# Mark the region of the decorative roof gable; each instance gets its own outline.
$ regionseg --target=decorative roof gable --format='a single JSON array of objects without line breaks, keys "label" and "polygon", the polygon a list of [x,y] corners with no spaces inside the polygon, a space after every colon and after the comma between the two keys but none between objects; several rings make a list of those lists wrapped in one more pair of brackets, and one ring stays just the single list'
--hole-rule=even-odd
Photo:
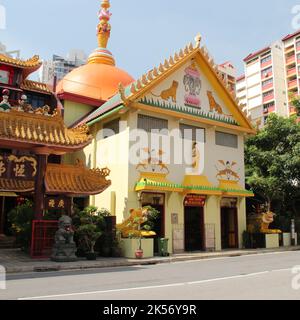
[{"label": "decorative roof gable", "polygon": [[[179,113],[189,113],[190,116],[200,118],[205,122],[217,125],[222,124],[234,128],[240,127],[243,131],[251,133],[255,132],[251,124],[250,119],[239,107],[239,101],[234,93],[230,91],[230,86],[228,86],[219,73],[218,67],[210,57],[204,47],[200,47],[201,37],[197,36],[195,47],[191,43],[173,56],[166,60],[157,67],[144,74],[141,78],[125,88],[121,84],[119,87],[119,93],[117,94],[96,110],[80,123],[87,123],[91,125],[101,119],[98,118],[120,106],[127,107],[135,107],[139,108],[142,105],[151,105],[155,110],[166,109],[170,112]],[[166,80],[171,79],[180,68],[190,69],[187,73],[191,78],[194,77],[197,84],[197,72],[201,72],[213,88],[205,93],[212,112],[201,112],[201,108],[198,107],[198,101],[193,99],[193,94],[186,101],[186,105],[182,106],[176,105],[174,95],[172,98],[172,88],[174,91],[177,84],[173,83],[174,87],[166,87],[164,91],[159,94],[166,93],[165,102],[155,98],[153,94],[156,88]],[[220,110],[224,108],[223,116]],[[149,94],[153,96],[149,101]],[[228,117],[224,116],[225,112]],[[189,81],[187,77],[186,81]]]}]

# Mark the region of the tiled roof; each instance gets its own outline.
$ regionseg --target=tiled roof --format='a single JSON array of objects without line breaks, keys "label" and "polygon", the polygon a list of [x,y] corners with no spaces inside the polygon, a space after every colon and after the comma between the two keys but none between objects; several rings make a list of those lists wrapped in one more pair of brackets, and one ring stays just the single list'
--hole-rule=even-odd
[{"label": "tiled roof", "polygon": [[[86,168],[80,161],[75,165],[53,164],[48,164],[46,171],[45,180],[46,194],[57,194],[82,195],[95,195],[101,193],[111,185],[111,181],[106,179],[110,173],[110,170],[106,168],[104,169],[97,169],[91,170]],[[17,179],[6,179],[0,178],[0,192],[14,192],[18,193],[33,192],[34,190],[35,184],[34,180],[28,181]]]},{"label": "tiled roof", "polygon": [[0,55],[0,63],[10,64],[11,65],[22,68],[32,68],[37,67],[39,68],[42,64],[42,62],[40,60],[38,55],[36,55],[31,58],[27,60],[15,59],[11,57],[1,54]]},{"label": "tiled roof", "polygon": [[10,112],[0,112],[0,140],[16,142],[21,142],[41,146],[45,146],[58,148],[78,150],[83,148],[91,142],[92,138],[88,133],[88,128],[85,126],[78,127],[73,129],[67,129],[60,114],[49,115],[49,116],[18,111],[14,110],[10,110]]},{"label": "tiled roof", "polygon": [[30,192],[34,191],[34,181],[25,181],[18,179],[6,179],[0,178],[0,192]]},{"label": "tiled roof", "polygon": [[111,185],[111,181],[106,179],[110,173],[110,170],[106,168],[104,169],[87,169],[82,163],[78,161],[77,165],[55,164],[49,164],[47,165],[45,181],[46,191],[49,194],[63,194],[86,195],[94,195],[102,193],[106,189]]},{"label": "tiled roof", "polygon": [[21,89],[24,90],[40,92],[41,93],[52,94],[51,90],[50,89],[46,84],[34,81],[28,80],[24,80],[22,84],[21,85]]}]

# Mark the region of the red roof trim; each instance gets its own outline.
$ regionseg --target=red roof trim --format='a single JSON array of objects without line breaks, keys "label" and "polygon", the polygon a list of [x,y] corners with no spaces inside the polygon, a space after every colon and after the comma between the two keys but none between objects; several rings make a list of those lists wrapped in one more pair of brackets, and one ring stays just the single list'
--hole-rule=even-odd
[{"label": "red roof trim", "polygon": [[255,57],[265,52],[266,51],[271,49],[271,47],[269,46],[265,48],[253,53],[249,54],[244,60],[244,62],[246,62]]},{"label": "red roof trim", "polygon": [[289,34],[282,39],[282,41],[285,41],[290,39],[300,34],[300,30],[296,31],[295,33],[291,34]]},{"label": "red roof trim", "polygon": [[70,93],[62,92],[63,93],[58,93],[57,95],[60,100],[68,100],[79,103],[86,104],[96,107],[100,107],[98,106],[101,105],[106,101],[85,97],[78,95]]}]

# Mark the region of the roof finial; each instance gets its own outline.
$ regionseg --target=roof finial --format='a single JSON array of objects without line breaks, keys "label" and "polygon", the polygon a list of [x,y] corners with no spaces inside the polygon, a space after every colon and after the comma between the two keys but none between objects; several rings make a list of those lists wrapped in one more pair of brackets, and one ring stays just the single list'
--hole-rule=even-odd
[{"label": "roof finial", "polygon": [[195,48],[200,48],[201,41],[202,37],[200,33],[199,32],[195,38]]},{"label": "roof finial", "polygon": [[101,10],[99,12],[98,16],[100,21],[97,28],[98,36],[98,46],[101,48],[107,48],[107,44],[110,37],[111,27],[110,23],[109,22],[111,15],[110,10],[109,12],[110,5],[110,1],[108,0],[102,0],[101,6]]}]

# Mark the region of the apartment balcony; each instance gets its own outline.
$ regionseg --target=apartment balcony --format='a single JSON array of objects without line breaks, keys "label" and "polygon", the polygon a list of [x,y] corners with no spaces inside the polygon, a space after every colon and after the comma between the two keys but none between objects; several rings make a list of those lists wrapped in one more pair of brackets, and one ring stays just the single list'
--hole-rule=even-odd
[{"label": "apartment balcony", "polygon": [[273,82],[266,85],[262,86],[262,90],[263,92],[269,90],[273,88],[273,83]]},{"label": "apartment balcony", "polygon": [[295,51],[295,49],[294,45],[291,46],[286,48],[285,50],[285,54],[287,54]]},{"label": "apartment balcony", "polygon": [[289,81],[288,82],[288,89],[291,89],[299,87],[298,86],[298,82],[296,78],[295,80]]},{"label": "apartment balcony", "polygon": [[272,58],[271,60],[261,63],[261,67],[262,69],[272,65]]},{"label": "apartment balcony", "polygon": [[288,70],[287,71],[287,75],[288,77],[296,75],[297,71],[296,67],[295,67],[293,68],[292,68]]},{"label": "apartment balcony", "polygon": [[297,43],[296,46],[296,51],[299,52],[300,50],[300,43]]},{"label": "apartment balcony", "polygon": [[296,62],[296,58],[295,55],[293,55],[291,56],[286,58],[286,64],[289,65]]},{"label": "apartment balcony", "polygon": [[291,106],[290,105],[289,110],[290,115],[292,115],[296,114],[296,110],[295,107]]},{"label": "apartment balcony", "polygon": [[262,77],[261,75],[262,80],[271,78],[273,76],[273,72],[268,72],[270,73],[262,73]]},{"label": "apartment balcony", "polygon": [[273,100],[274,100],[274,92],[272,92],[272,93],[263,97],[263,103],[267,103]]},{"label": "apartment balcony", "polygon": [[275,105],[271,106],[267,108],[264,108],[264,114],[268,114],[276,112],[275,111]]}]

